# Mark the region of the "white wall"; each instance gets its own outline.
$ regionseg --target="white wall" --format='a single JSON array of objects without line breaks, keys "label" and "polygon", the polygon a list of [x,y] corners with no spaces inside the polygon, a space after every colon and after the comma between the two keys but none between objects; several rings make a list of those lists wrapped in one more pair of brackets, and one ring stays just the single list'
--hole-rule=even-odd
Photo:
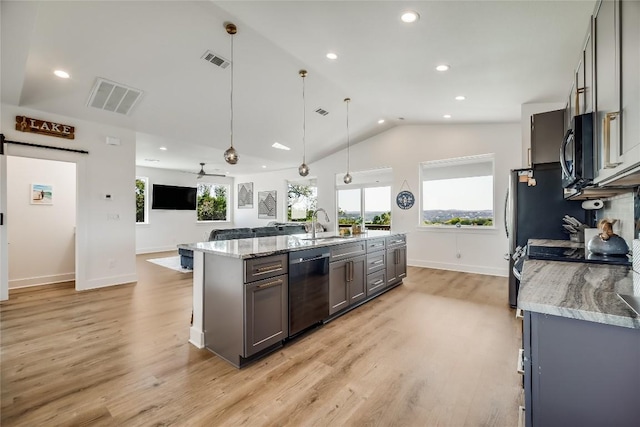
[{"label": "white wall", "polygon": [[198,180],[196,175],[182,172],[144,167],[136,167],[136,176],[149,178],[148,196],[149,200],[148,218],[146,224],[136,224],[136,253],[145,253],[174,250],[177,244],[204,241],[208,240],[208,235],[212,229],[229,228],[233,226],[233,209],[230,209],[230,220],[223,222],[207,222],[197,223],[196,218],[196,211],[166,210],[157,210],[151,209],[151,191],[153,184],[157,184],[196,187],[198,182],[203,182],[219,184],[226,184],[230,186],[229,205],[233,206],[236,194],[233,178],[217,177],[204,177]]},{"label": "white wall", "polygon": [[[392,231],[407,233],[408,251],[408,261],[410,265],[505,276],[508,274],[508,262],[503,258],[509,247],[503,227],[504,219],[504,201],[508,184],[509,169],[520,168],[522,140],[520,123],[508,124],[460,125],[402,126],[394,128],[351,147],[351,172],[388,167],[393,168],[392,202]],[[495,229],[432,229],[420,228],[420,204],[419,163],[425,161],[476,155],[495,152],[495,195],[494,199]],[[346,154],[344,150],[310,165],[310,176],[317,177],[318,189],[318,205],[333,213],[328,229],[334,230],[337,217],[336,206],[335,173],[344,174]],[[288,170],[238,177],[237,182],[254,182],[254,191],[278,188],[279,208],[287,206],[280,190],[286,198],[286,179],[296,179],[297,170]],[[395,203],[395,196],[400,190],[405,179],[417,199],[416,205],[408,210],[401,210]],[[255,210],[236,210],[236,222],[238,226],[252,226],[259,222]],[[285,217],[278,210],[278,221]],[[459,250],[461,258],[455,256]]]},{"label": "white wall", "polygon": [[[9,254],[9,287],[11,288],[75,280],[75,235],[76,213],[76,167],[75,163],[15,157],[9,156],[7,160],[7,209]],[[53,188],[53,204],[48,205],[31,204],[31,184],[50,184]]]},{"label": "white wall", "polygon": [[[77,184],[76,253],[76,289],[82,290],[136,281],[135,246],[135,198],[134,193],[135,171],[135,133],[131,130],[89,122],[34,110],[3,104],[1,115],[2,132],[8,140],[79,149],[89,151],[89,155],[6,144],[7,155],[72,162],[76,162]],[[76,140],[69,140],[15,131],[14,127],[16,114],[75,126]],[[107,136],[119,138],[122,145],[114,146],[105,144]],[[113,195],[111,200],[103,199],[106,193]],[[0,180],[6,180],[5,172],[1,171]]]}]

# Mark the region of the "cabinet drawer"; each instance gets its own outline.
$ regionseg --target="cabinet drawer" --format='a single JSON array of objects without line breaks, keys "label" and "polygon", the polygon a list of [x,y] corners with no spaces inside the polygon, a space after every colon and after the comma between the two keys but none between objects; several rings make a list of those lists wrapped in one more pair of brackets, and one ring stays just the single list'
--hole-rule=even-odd
[{"label": "cabinet drawer", "polygon": [[289,273],[288,272],[288,257],[286,253],[281,255],[277,255],[250,259],[245,261],[245,269],[244,282],[249,283],[254,281]]},{"label": "cabinet drawer", "polygon": [[379,239],[375,239],[367,240],[367,252],[369,253],[378,251],[386,249],[385,248],[385,241],[384,237]]},{"label": "cabinet drawer", "polygon": [[366,241],[362,241],[355,243],[343,244],[335,246],[331,248],[331,262],[348,258],[360,255],[365,254],[366,250]]},{"label": "cabinet drawer", "polygon": [[369,274],[379,270],[385,268],[385,255],[387,254],[383,251],[367,255],[367,274]]},{"label": "cabinet drawer", "polygon": [[372,295],[384,289],[386,285],[386,272],[387,271],[383,270],[367,275],[367,296]]},{"label": "cabinet drawer", "polygon": [[404,235],[395,235],[397,236],[392,236],[387,238],[386,243],[387,249],[404,245],[406,245],[406,236]]}]

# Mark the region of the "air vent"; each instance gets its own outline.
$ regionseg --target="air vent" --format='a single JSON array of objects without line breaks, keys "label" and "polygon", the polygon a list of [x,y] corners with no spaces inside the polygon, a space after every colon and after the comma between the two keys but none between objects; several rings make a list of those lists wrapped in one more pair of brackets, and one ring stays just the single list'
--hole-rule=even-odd
[{"label": "air vent", "polygon": [[329,112],[321,108],[318,108],[315,112],[323,116],[325,116],[329,114]]},{"label": "air vent", "polygon": [[227,68],[230,64],[230,61],[227,60],[211,51],[207,50],[203,56],[201,58],[223,69]]},{"label": "air vent", "polygon": [[96,108],[125,115],[128,115],[142,96],[143,91],[101,78],[97,78],[96,82],[91,92],[87,105]]}]

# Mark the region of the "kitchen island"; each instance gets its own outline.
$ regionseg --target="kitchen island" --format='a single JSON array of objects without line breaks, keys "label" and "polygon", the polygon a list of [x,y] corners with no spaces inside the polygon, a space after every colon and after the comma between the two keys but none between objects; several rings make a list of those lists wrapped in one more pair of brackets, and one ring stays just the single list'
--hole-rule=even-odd
[{"label": "kitchen island", "polygon": [[326,315],[321,320],[328,321],[375,297],[401,282],[406,275],[406,235],[384,231],[369,231],[362,234],[347,237],[337,236],[330,232],[317,234],[316,239],[309,235],[290,235],[204,242],[178,245],[194,251],[193,296],[193,321],[190,331],[190,342],[198,348],[206,347],[235,366],[240,367],[281,345],[291,337],[289,331],[289,305],[298,303],[289,298],[289,265],[297,253],[301,254],[313,250],[326,253],[327,263],[323,270],[325,293],[329,295],[326,303]]},{"label": "kitchen island", "polygon": [[625,304],[618,294],[634,294],[633,273],[628,266],[540,260],[525,260],[517,308],[524,309],[523,346],[523,358],[520,362],[524,368],[525,406],[525,426],[575,426],[637,426],[640,418],[640,317]]}]

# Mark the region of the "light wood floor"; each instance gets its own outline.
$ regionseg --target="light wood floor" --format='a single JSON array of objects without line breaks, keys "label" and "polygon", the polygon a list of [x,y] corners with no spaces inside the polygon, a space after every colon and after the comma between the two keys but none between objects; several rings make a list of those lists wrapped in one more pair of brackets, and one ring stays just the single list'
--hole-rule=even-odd
[{"label": "light wood floor", "polygon": [[507,303],[507,279],[485,276],[410,267],[404,284],[240,371],[205,350],[198,350],[187,342],[191,309],[191,274],[181,274],[145,261],[172,253],[137,256],[139,283],[77,293],[70,283],[10,292],[10,299],[1,305],[1,426],[97,425],[112,426],[161,425],[222,426],[515,426],[522,397],[521,378],[515,371],[521,327]]}]

